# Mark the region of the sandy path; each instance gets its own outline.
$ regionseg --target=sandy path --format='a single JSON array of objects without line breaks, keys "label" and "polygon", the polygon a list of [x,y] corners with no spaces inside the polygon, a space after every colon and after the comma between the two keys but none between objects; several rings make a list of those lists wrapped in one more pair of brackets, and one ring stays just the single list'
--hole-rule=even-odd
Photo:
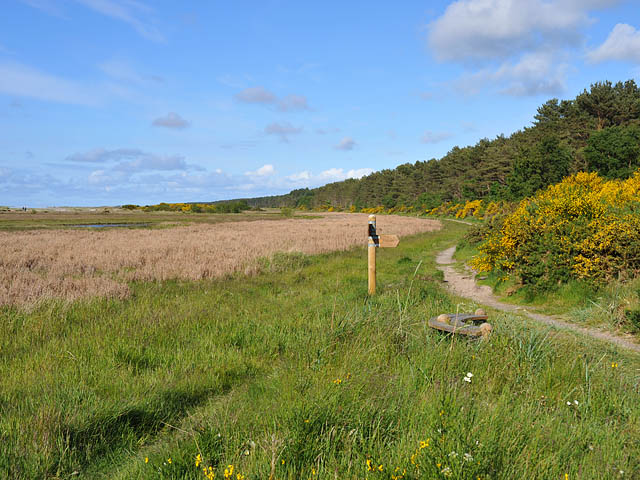
[{"label": "sandy path", "polygon": [[569,330],[601,340],[615,344],[620,347],[640,353],[640,345],[629,340],[597,329],[583,327],[566,322],[554,316],[530,312],[523,307],[501,302],[494,296],[490,287],[477,285],[474,278],[475,274],[469,271],[464,274],[458,272],[452,267],[456,262],[453,257],[456,247],[454,246],[439,253],[436,258],[437,267],[444,273],[445,281],[452,292],[460,296],[471,299],[476,302],[498,310],[523,314],[530,318],[557,328]]}]

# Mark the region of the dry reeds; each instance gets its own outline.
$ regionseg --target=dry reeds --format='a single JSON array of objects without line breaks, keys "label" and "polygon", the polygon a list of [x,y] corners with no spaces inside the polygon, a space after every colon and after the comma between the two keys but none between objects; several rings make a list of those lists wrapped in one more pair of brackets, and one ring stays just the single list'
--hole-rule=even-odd
[{"label": "dry reeds", "polygon": [[[99,296],[123,298],[130,293],[126,281],[180,279],[193,280],[218,277],[240,271],[251,272],[257,258],[269,256],[276,252],[299,252],[311,254],[342,250],[366,243],[367,216],[358,214],[330,214],[318,219],[293,219],[248,221],[160,229],[60,230],[40,230],[21,232],[0,232],[0,305],[32,305],[44,299],[57,298],[72,300],[83,297]],[[379,231],[397,234],[401,236],[435,230],[440,226],[437,221],[397,216],[384,216],[379,223]]]}]

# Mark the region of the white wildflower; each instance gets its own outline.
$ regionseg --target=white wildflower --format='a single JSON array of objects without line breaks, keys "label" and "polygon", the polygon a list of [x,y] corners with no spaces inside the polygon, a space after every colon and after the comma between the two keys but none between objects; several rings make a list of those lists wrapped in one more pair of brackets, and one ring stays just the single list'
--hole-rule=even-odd
[{"label": "white wildflower", "polygon": [[463,457],[465,462],[473,462],[473,456],[469,453],[464,453]]},{"label": "white wildflower", "polygon": [[458,453],[454,451],[450,452],[448,456],[451,458],[456,458],[458,455]]}]

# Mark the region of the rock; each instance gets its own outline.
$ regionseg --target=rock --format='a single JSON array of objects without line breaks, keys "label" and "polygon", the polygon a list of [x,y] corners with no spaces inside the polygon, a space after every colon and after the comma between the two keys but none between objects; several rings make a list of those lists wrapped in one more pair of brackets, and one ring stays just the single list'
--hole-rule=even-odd
[{"label": "rock", "polygon": [[445,314],[442,314],[437,317],[437,321],[448,324],[450,323],[450,319],[449,315]]},{"label": "rock", "polygon": [[484,322],[480,326],[480,331],[483,337],[486,338],[491,334],[492,330],[492,325],[489,323]]}]

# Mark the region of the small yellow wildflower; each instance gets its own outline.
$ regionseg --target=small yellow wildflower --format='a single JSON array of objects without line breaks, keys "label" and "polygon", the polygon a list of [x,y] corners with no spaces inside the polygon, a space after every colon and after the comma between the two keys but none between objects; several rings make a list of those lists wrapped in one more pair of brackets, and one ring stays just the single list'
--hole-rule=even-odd
[{"label": "small yellow wildflower", "polygon": [[436,465],[438,469],[439,468],[441,467],[441,463],[437,463]]},{"label": "small yellow wildflower", "polygon": [[172,462],[171,458],[168,458],[167,461],[168,464],[172,464]]},{"label": "small yellow wildflower", "polygon": [[234,466],[231,464],[227,466],[224,471],[224,477],[225,479],[229,479],[232,478],[234,469]]},{"label": "small yellow wildflower", "polygon": [[420,441],[420,449],[423,449],[429,447],[430,438],[425,441]]},{"label": "small yellow wildflower", "polygon": [[316,472],[315,468],[312,468],[312,472],[311,472],[313,476],[315,476],[317,472]]},{"label": "small yellow wildflower", "polygon": [[565,480],[568,480],[569,476],[568,473],[565,473],[564,478],[565,476]]},{"label": "small yellow wildflower", "polygon": [[198,468],[201,463],[201,456],[199,453],[196,457],[195,462],[195,466]]},{"label": "small yellow wildflower", "polygon": [[283,458],[281,461],[282,466],[283,465],[285,464],[285,460]]},{"label": "small yellow wildflower", "polygon": [[349,373],[351,372],[347,373],[346,378],[347,380],[351,378],[351,373]]},{"label": "small yellow wildflower", "polygon": [[310,420],[309,419],[305,419],[304,421],[305,423],[309,423]]},{"label": "small yellow wildflower", "polygon": [[378,469],[381,473],[383,470],[383,466],[381,463],[378,467]]},{"label": "small yellow wildflower", "polygon": [[332,382],[336,385],[338,385],[342,383],[342,380],[339,378],[336,379]]},{"label": "small yellow wildflower", "polygon": [[366,463],[368,471],[373,471],[375,470],[372,464],[372,460],[367,458]]},{"label": "small yellow wildflower", "polygon": [[148,456],[147,458],[146,456],[144,460],[145,464],[149,462]]},{"label": "small yellow wildflower", "polygon": [[440,416],[444,415],[445,411],[444,413],[444,410],[441,410],[439,414]]},{"label": "small yellow wildflower", "polygon": [[616,362],[612,362],[611,364],[611,368],[616,368],[618,367],[618,363]]},{"label": "small yellow wildflower", "polygon": [[245,480],[245,476],[241,474],[237,474],[236,476],[236,480]]}]

